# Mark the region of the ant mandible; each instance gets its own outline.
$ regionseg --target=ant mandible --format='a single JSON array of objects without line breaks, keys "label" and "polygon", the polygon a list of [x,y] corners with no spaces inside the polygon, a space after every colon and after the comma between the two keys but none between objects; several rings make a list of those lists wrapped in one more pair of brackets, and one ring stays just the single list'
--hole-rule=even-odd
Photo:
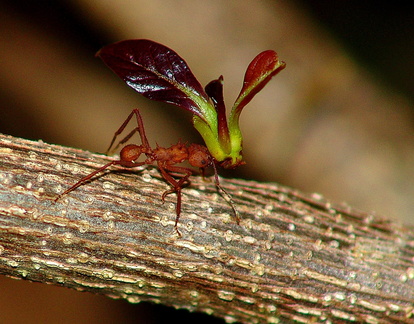
[{"label": "ant mandible", "polygon": [[[172,193],[176,193],[177,197],[176,210],[176,217],[174,227],[178,235],[181,235],[178,229],[178,223],[181,211],[181,193],[182,189],[191,184],[189,177],[195,172],[190,168],[176,165],[188,160],[191,166],[199,168],[204,177],[204,169],[212,165],[215,175],[215,184],[220,191],[226,196],[233,210],[237,224],[239,224],[239,217],[231,197],[220,184],[218,175],[214,160],[206,146],[192,143],[188,146],[180,141],[176,144],[166,148],[158,146],[154,149],[150,147],[145,131],[142,118],[138,109],[134,109],[121,126],[115,133],[107,152],[110,152],[117,138],[124,130],[134,115],[136,116],[137,126],[124,138],[119,142],[113,150],[115,150],[121,145],[125,143],[137,132],[139,133],[142,145],[129,144],[122,148],[120,152],[120,159],[112,161],[108,163],[84,177],[57,197],[55,201],[74,190],[101,172],[113,165],[119,165],[128,168],[134,168],[139,166],[156,164],[163,178],[171,185],[171,189],[165,191],[161,196],[163,202],[166,196]],[[146,157],[145,161],[137,162],[143,153]]]}]

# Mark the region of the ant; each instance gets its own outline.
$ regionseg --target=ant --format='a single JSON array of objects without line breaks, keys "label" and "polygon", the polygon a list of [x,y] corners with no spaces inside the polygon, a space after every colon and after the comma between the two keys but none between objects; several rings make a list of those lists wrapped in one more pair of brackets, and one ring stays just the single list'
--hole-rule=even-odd
[{"label": "ant", "polygon": [[[113,151],[126,142],[138,131],[141,139],[141,145],[128,144],[120,152],[120,159],[108,163],[80,180],[57,197],[55,201],[91,179],[97,174],[114,165],[130,168],[156,163],[163,178],[170,184],[171,188],[162,194],[162,202],[166,196],[173,193],[177,194],[175,229],[179,236],[178,223],[181,211],[181,190],[191,183],[189,179],[193,172],[191,168],[176,165],[186,161],[192,166],[200,169],[203,176],[205,168],[212,166],[214,170],[215,184],[217,188],[227,199],[233,210],[237,224],[241,223],[231,196],[221,187],[217,171],[217,165],[229,169],[245,164],[242,153],[243,138],[239,126],[239,117],[242,110],[263,87],[269,82],[271,78],[285,68],[285,63],[279,60],[277,53],[270,49],[258,54],[249,65],[246,71],[241,91],[235,102],[227,119],[225,104],[223,98],[223,76],[208,83],[204,89],[192,73],[186,62],[173,50],[161,44],[146,39],[123,40],[103,47],[96,55],[131,88],[149,99],[170,103],[191,112],[193,125],[203,138],[206,146],[195,144],[186,145],[180,141],[176,144],[167,148],[161,147],[151,148],[146,136],[141,115],[138,109],[134,109],[116,132],[107,151],[109,154],[117,138],[135,115],[138,125],[114,147]],[[147,157],[143,162],[137,162],[143,153]]]},{"label": "ant", "polygon": [[[206,146],[195,144],[186,145],[180,141],[176,144],[166,148],[158,146],[155,149],[150,147],[144,128],[142,117],[138,109],[134,109],[115,133],[108,149],[106,153],[114,151],[121,145],[125,143],[137,132],[139,133],[142,145],[129,144],[123,147],[120,152],[120,159],[112,161],[106,164],[84,177],[57,197],[55,201],[74,190],[88,181],[96,175],[113,165],[118,165],[128,168],[134,168],[139,166],[156,164],[162,176],[172,187],[163,193],[161,199],[164,202],[166,196],[173,193],[177,194],[176,212],[176,216],[174,228],[179,236],[181,235],[178,229],[178,223],[181,211],[181,193],[182,189],[191,184],[189,177],[193,174],[194,170],[187,167],[177,165],[187,160],[191,166],[199,168],[203,177],[205,168],[212,166],[214,170],[216,187],[228,198],[228,202],[232,207],[237,225],[240,222],[237,210],[231,197],[220,184],[218,175],[214,159],[208,150]],[[117,138],[124,130],[135,114],[138,125],[111,150]],[[147,158],[143,161],[138,163],[138,160],[143,153]]]}]

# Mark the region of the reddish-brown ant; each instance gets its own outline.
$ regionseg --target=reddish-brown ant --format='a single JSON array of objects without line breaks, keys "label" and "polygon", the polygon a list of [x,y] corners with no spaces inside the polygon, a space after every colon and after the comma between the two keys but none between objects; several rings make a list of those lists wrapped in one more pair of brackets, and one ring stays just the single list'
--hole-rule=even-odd
[{"label": "reddish-brown ant", "polygon": [[[239,225],[239,218],[230,195],[221,187],[218,176],[214,160],[206,147],[198,144],[191,144],[187,146],[179,141],[178,143],[167,148],[161,147],[151,148],[147,139],[141,115],[138,109],[134,109],[116,132],[107,151],[110,152],[118,136],[122,133],[129,122],[135,114],[138,125],[123,139],[117,144],[114,150],[120,145],[125,143],[138,131],[142,144],[140,145],[131,144],[124,146],[120,152],[120,159],[112,161],[108,163],[84,177],[57,197],[55,201],[77,188],[101,172],[113,165],[119,165],[124,167],[131,168],[147,165],[156,164],[163,178],[171,185],[171,189],[165,191],[162,195],[162,201],[168,195],[175,192],[177,196],[175,227],[176,232],[180,235],[178,228],[178,223],[181,211],[181,193],[182,189],[190,184],[189,178],[193,173],[193,169],[186,167],[176,165],[188,160],[191,166],[199,168],[203,176],[205,167],[213,166],[215,176],[215,184],[226,196],[234,212],[236,221]],[[138,162],[138,160],[143,153],[146,157],[145,161]]]},{"label": "reddish-brown ant", "polygon": [[[263,87],[269,82],[272,77],[285,68],[285,63],[279,60],[276,52],[269,50],[259,53],[248,66],[240,93],[235,102],[227,119],[223,95],[223,76],[208,83],[204,89],[192,73],[185,61],[173,50],[163,45],[149,40],[127,40],[108,45],[98,51],[97,56],[133,89],[147,98],[176,105],[192,113],[192,123],[203,138],[206,146],[195,144],[187,145],[180,142],[167,148],[159,147],[152,149],[147,139],[139,110],[135,108],[113,136],[108,152],[135,114],[138,125],[114,147],[126,143],[137,131],[141,138],[141,145],[128,144],[120,151],[120,159],[110,162],[83,178],[59,196],[56,200],[75,189],[112,165],[118,165],[129,168],[156,163],[164,179],[170,184],[171,188],[162,194],[163,201],[168,194],[176,193],[177,198],[175,228],[178,234],[178,222],[181,210],[181,190],[190,184],[189,177],[193,174],[193,169],[176,165],[188,160],[191,166],[200,168],[203,175],[206,167],[213,166],[216,187],[224,194],[233,209],[237,223],[239,223],[239,218],[230,195],[220,186],[216,165],[226,168],[234,168],[245,163],[242,154],[242,136],[239,126],[239,117],[242,110]],[[143,162],[137,162],[143,153],[147,157]]]}]

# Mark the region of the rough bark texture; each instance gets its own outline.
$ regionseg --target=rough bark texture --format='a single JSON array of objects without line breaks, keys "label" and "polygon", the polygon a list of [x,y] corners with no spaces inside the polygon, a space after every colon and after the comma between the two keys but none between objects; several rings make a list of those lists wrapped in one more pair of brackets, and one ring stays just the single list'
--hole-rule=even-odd
[{"label": "rough bark texture", "polygon": [[155,168],[142,168],[138,171],[117,169],[93,180],[54,203],[55,196],[83,176],[107,162],[110,158],[78,150],[0,135],[0,274],[103,294],[113,298],[123,298],[134,303],[144,300],[206,313],[223,318],[228,322],[256,323],[327,322],[409,323],[413,321],[414,283],[414,239],[413,230],[342,205],[333,205],[317,194],[309,195],[275,184],[238,180],[222,179],[222,185],[233,197],[241,216],[241,226],[235,223],[230,206],[216,190],[213,182],[194,177],[192,185],[183,191],[183,210],[179,225],[181,238],[174,232],[175,196],[170,194],[163,205],[160,198],[162,192],[168,188]]}]

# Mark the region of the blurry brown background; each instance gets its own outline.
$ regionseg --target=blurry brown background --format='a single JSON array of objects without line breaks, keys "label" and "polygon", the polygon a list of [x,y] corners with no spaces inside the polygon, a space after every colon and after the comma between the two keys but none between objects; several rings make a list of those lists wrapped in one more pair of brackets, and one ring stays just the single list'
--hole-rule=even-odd
[{"label": "blurry brown background", "polygon": [[[225,81],[225,97],[229,108],[239,92],[246,67],[255,55],[265,49],[275,49],[288,65],[245,109],[241,117],[246,165],[224,175],[276,182],[309,192],[318,192],[337,202],[347,202],[352,206],[414,225],[414,138],[413,83],[414,67],[413,11],[410,5],[394,2],[388,6],[369,1],[363,2],[336,1],[316,2],[309,1],[165,0],[137,1],[118,0],[24,1],[2,0],[0,4],[0,132],[17,136],[103,152],[115,131],[133,108],[141,109],[150,142],[168,146],[180,139],[199,142],[200,138],[191,125],[189,114],[177,108],[146,100],[131,90],[93,55],[102,45],[128,38],[147,38],[163,43],[176,51],[186,60],[201,83],[205,84],[223,73]],[[90,294],[0,277],[0,323],[164,323],[178,320],[182,323],[201,322],[209,317],[147,304],[134,305]]]}]

